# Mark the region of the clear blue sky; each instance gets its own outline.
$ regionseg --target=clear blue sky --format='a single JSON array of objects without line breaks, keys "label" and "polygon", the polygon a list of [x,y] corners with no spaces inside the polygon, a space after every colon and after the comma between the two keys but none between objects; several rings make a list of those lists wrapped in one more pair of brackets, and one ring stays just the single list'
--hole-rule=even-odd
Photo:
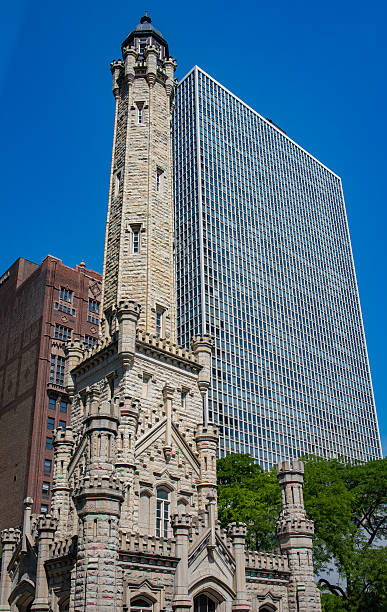
[{"label": "clear blue sky", "polygon": [[3,32],[0,38],[0,86],[2,135],[0,153],[2,207],[0,253],[0,275],[19,255],[39,263],[49,252],[71,266],[85,259],[87,266],[101,271],[102,263],[114,110],[109,62],[120,56],[120,44],[146,10],[169,42],[171,54],[177,58],[179,79],[196,63],[263,115],[281,126],[291,137],[342,177],[349,221],[377,405],[385,455],[387,450],[386,383],[386,207],[387,195],[386,164],[386,75],[386,6],[385,2],[330,1],[228,2],[152,2],[145,4],[74,0],[60,3],[17,0],[2,5]]}]

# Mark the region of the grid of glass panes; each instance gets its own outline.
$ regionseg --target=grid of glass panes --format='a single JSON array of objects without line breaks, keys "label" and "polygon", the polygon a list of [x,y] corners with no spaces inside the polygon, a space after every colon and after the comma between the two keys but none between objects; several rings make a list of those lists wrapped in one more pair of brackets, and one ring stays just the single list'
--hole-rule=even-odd
[{"label": "grid of glass panes", "polygon": [[200,268],[200,246],[199,207],[197,169],[195,116],[194,83],[194,77],[192,72],[185,81],[184,89],[178,88],[176,97],[184,96],[184,104],[177,103],[174,115],[173,157],[174,161],[174,189],[176,213],[175,218],[177,272],[177,301],[179,314],[178,327],[178,335],[180,339],[180,343],[189,346],[192,336],[202,332]]},{"label": "grid of glass panes", "polygon": [[173,131],[177,254],[178,339],[187,346],[194,334],[206,332],[214,336],[216,343],[209,400],[210,416],[221,428],[220,452],[250,452],[266,469],[281,459],[313,452],[326,457],[337,455],[364,460],[380,457],[380,443],[358,295],[340,179],[281,132],[199,69],[195,88],[195,69],[180,84],[177,92]]},{"label": "grid of glass panes", "polygon": [[159,487],[157,490],[156,517],[156,536],[161,537],[168,538],[169,520],[169,492]]},{"label": "grid of glass panes", "polygon": [[[50,370],[50,379],[49,377],[50,382],[57,385],[62,386],[64,385],[65,359],[63,357],[56,355],[51,355]],[[50,408],[52,408],[52,402],[55,410],[55,399],[50,397]]]}]

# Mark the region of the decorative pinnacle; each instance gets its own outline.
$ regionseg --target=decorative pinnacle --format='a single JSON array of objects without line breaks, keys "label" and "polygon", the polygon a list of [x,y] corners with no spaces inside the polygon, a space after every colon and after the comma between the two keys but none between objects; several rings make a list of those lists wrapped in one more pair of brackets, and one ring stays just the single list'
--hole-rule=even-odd
[{"label": "decorative pinnacle", "polygon": [[142,18],[141,16],[140,22],[141,24],[146,23],[151,23],[152,20],[151,19],[149,15],[148,17],[148,12],[146,9],[145,14]]}]

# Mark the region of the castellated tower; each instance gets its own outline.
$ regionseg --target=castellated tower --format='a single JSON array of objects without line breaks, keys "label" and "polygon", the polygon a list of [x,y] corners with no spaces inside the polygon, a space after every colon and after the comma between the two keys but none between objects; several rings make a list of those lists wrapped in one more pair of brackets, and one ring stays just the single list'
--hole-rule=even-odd
[{"label": "castellated tower", "polygon": [[[311,529],[301,542],[297,525],[311,525],[304,517],[300,491],[291,507],[287,491],[279,529],[282,553],[248,552],[245,547],[246,525],[235,523],[226,531],[220,529],[217,515],[216,460],[217,428],[208,422],[207,393],[210,382],[212,340],[208,337],[196,337],[191,351],[175,345],[176,322],[173,253],[173,200],[171,190],[171,116],[175,86],[175,61],[170,58],[167,43],[146,15],[122,44],[123,59],[112,62],[113,90],[116,103],[112,168],[105,250],[103,286],[103,323],[100,341],[90,351],[78,342],[67,343],[66,389],[73,402],[71,428],[56,431],[52,515],[31,516],[32,499],[26,498],[23,530],[4,530],[0,599],[0,611],[70,612],[210,612],[307,611],[320,612],[318,598],[312,598]],[[279,476],[281,483],[301,469],[282,466]],[[308,607],[297,608],[303,583],[308,594]]]},{"label": "castellated tower", "polygon": [[169,55],[168,46],[161,34],[152,26],[150,18],[145,16],[141,22],[122,44],[123,60],[112,61],[113,91],[116,101],[115,123],[110,190],[105,249],[103,298],[103,310],[109,325],[121,300],[131,299],[141,305],[139,327],[147,332],[156,333],[175,342],[176,317],[173,251],[173,211],[171,147],[171,116],[176,83],[174,77],[176,62]]}]

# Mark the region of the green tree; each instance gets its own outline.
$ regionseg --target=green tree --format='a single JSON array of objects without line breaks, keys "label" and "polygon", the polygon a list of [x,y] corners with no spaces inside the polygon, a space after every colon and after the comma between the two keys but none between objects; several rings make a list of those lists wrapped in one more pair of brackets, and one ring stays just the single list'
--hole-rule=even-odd
[{"label": "green tree", "polygon": [[275,472],[266,472],[256,463],[250,455],[238,454],[231,454],[217,461],[219,517],[223,528],[233,521],[240,521],[246,523],[248,527],[247,545],[252,549],[259,550],[271,550],[278,546],[275,530],[275,525],[280,509],[280,492]]},{"label": "green tree", "polygon": [[367,609],[387,612],[387,551],[385,544],[387,533],[387,462],[383,460],[352,464],[336,459],[326,460],[316,457],[305,457],[305,480],[304,495],[306,512],[315,522],[314,558],[316,573],[325,572],[326,578],[320,580],[320,585],[326,593],[323,598],[324,610],[347,610],[353,612],[362,612]]},{"label": "green tree", "polygon": [[[305,479],[304,496],[307,515],[315,521],[314,558],[316,574],[327,577],[320,580],[324,612],[363,612],[368,609],[378,612],[387,612],[387,550],[384,545],[387,537],[387,462],[383,460],[352,464],[337,459],[325,460],[314,456],[304,457],[305,469]],[[274,471],[264,472],[249,455],[234,454],[218,460],[219,516],[223,528],[231,521],[244,521],[248,527],[248,546],[260,550],[271,550],[278,546],[275,531],[275,524],[280,508],[280,491]]]}]

